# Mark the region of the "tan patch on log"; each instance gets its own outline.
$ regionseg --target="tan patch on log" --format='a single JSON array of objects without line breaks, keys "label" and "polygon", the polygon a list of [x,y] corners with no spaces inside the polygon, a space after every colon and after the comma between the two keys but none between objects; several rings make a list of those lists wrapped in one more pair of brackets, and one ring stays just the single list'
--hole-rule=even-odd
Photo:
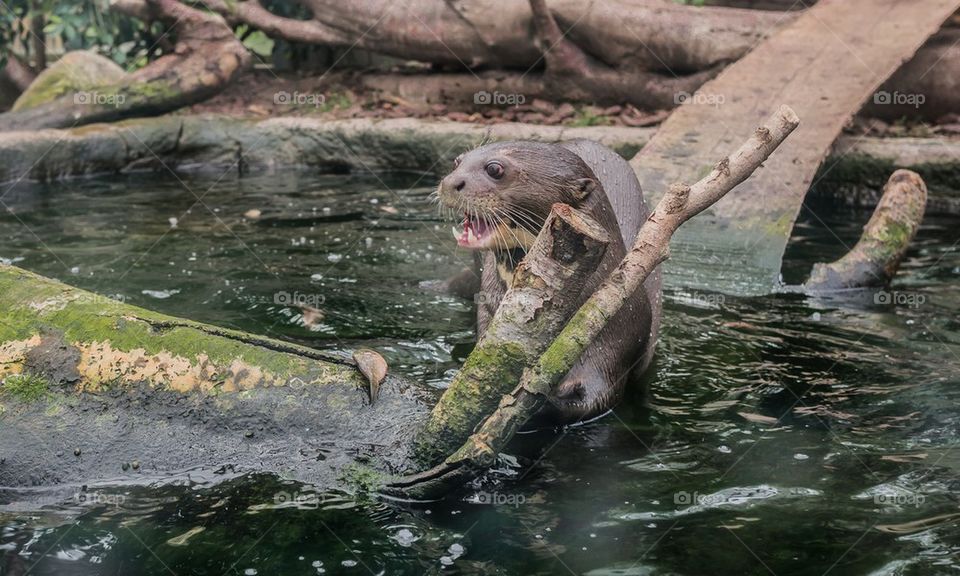
[{"label": "tan patch on log", "polygon": [[200,354],[195,361],[164,351],[151,355],[141,348],[128,351],[117,350],[108,342],[94,342],[77,345],[81,352],[81,358],[77,368],[82,377],[78,391],[99,390],[102,384],[117,382],[131,384],[144,382],[154,386],[164,386],[172,390],[183,393],[193,391],[209,392],[221,384],[224,391],[248,390],[260,386],[277,384],[277,378],[257,367],[235,358],[227,370],[221,369],[204,354]]},{"label": "tan patch on log", "polygon": [[35,335],[30,338],[23,340],[5,342],[0,345],[0,377],[8,375],[21,373],[28,352],[41,344],[42,339],[39,335]]},{"label": "tan patch on log", "polygon": [[272,385],[276,383],[274,379],[265,374],[261,368],[245,363],[236,358],[230,365],[228,375],[224,384],[224,390],[228,391],[245,390],[249,390],[264,384],[268,385]]}]

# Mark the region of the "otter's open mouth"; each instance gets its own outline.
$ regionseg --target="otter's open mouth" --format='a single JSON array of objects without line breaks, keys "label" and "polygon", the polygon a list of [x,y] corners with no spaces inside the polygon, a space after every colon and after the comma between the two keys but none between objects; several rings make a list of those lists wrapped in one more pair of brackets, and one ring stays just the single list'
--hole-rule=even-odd
[{"label": "otter's open mouth", "polygon": [[528,250],[536,236],[508,220],[499,221],[495,224],[477,215],[465,212],[462,220],[460,229],[453,227],[453,233],[460,247],[477,250],[504,249],[510,249],[520,247]]},{"label": "otter's open mouth", "polygon": [[485,220],[477,216],[465,212],[461,225],[461,229],[453,228],[454,235],[457,239],[458,245],[462,247],[478,249],[488,248],[498,235],[498,226],[493,226]]}]

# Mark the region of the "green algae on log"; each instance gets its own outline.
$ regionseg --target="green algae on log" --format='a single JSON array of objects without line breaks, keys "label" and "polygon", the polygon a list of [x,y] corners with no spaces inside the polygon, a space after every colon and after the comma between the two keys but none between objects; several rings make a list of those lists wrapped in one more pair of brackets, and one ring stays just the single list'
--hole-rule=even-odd
[{"label": "green algae on log", "polygon": [[[376,403],[369,403],[364,376],[346,359],[266,338],[163,315],[71,287],[12,266],[0,265],[0,451],[0,485],[33,485],[114,479],[129,480],[144,476],[169,478],[188,469],[192,475],[229,471],[264,471],[328,486],[344,483],[344,467],[359,461],[382,471],[404,470],[412,437],[428,413],[431,398],[417,387],[388,375]],[[134,460],[143,463],[136,471],[121,465]]]}]

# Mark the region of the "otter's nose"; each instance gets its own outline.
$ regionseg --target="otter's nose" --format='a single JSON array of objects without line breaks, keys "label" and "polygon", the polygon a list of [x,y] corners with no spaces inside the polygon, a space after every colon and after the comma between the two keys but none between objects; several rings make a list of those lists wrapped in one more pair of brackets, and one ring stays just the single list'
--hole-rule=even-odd
[{"label": "otter's nose", "polygon": [[465,180],[461,175],[450,174],[442,180],[442,187],[448,191],[462,192],[466,184]]}]

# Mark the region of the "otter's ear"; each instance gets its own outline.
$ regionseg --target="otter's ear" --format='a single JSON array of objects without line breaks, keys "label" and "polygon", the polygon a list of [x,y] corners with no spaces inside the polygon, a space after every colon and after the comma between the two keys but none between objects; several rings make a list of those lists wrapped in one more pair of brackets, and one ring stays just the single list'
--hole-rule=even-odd
[{"label": "otter's ear", "polygon": [[593,178],[582,178],[574,181],[574,190],[573,190],[575,198],[579,201],[586,199],[594,190],[598,184]]}]

